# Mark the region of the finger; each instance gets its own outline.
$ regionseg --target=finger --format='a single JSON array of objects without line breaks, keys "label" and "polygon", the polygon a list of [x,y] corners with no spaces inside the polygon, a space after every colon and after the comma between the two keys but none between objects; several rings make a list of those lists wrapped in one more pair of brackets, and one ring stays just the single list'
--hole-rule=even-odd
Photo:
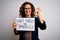
[{"label": "finger", "polygon": [[38,11],[42,11],[40,7],[37,8]]},{"label": "finger", "polygon": [[13,28],[16,28],[17,25],[14,21],[13,26]]},{"label": "finger", "polygon": [[16,27],[16,24],[14,24],[14,27]]}]

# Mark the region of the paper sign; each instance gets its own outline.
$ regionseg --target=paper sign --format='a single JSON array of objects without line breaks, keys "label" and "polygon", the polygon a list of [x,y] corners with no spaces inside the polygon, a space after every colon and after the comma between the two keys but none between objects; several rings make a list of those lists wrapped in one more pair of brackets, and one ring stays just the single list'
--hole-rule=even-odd
[{"label": "paper sign", "polygon": [[35,18],[16,18],[16,21],[17,25],[16,29],[20,31],[35,31]]}]

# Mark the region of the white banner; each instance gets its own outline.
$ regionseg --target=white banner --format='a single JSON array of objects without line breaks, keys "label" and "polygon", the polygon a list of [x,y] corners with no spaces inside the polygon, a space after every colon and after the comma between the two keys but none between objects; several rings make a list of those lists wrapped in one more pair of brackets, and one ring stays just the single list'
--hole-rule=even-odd
[{"label": "white banner", "polygon": [[35,31],[35,18],[16,18],[16,21],[17,25],[16,29],[20,31]]}]

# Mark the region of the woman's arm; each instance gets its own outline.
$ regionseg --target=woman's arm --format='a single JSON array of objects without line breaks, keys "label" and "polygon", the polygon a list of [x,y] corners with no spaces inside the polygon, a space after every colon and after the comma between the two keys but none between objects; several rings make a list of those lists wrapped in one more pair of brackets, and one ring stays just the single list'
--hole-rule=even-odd
[{"label": "woman's arm", "polygon": [[17,35],[19,34],[19,31],[16,30],[16,27],[17,25],[15,21],[12,26],[14,30],[14,34]]},{"label": "woman's arm", "polygon": [[37,8],[35,12],[35,15],[38,19],[38,25],[40,29],[45,30],[46,28],[46,24],[41,15],[41,9],[39,8]]},{"label": "woman's arm", "polygon": [[18,32],[15,28],[14,30],[14,34],[17,35],[19,34],[19,30]]},{"label": "woman's arm", "polygon": [[38,25],[41,30],[45,30],[46,28],[46,23],[43,19],[43,24],[38,18],[39,22],[38,20]]},{"label": "woman's arm", "polygon": [[38,20],[39,20],[38,24],[40,29],[43,30],[47,29],[46,28],[46,23],[41,16],[38,16]]}]

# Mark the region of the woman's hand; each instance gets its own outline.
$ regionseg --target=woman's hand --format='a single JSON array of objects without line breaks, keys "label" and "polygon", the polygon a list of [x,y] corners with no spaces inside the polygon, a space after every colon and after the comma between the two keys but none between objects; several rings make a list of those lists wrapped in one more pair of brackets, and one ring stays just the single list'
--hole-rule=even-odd
[{"label": "woman's hand", "polygon": [[14,30],[15,35],[18,35],[18,31],[16,29],[17,23],[15,22],[14,21],[12,26]]},{"label": "woman's hand", "polygon": [[39,18],[40,21],[43,25],[43,19],[41,15],[41,9],[39,8],[38,7],[34,13],[35,16]]},{"label": "woman's hand", "polygon": [[16,27],[17,25],[15,21],[12,26],[14,30],[15,28],[16,30]]},{"label": "woman's hand", "polygon": [[38,17],[41,15],[41,9],[40,8],[36,8],[35,12],[34,13],[35,16]]}]

